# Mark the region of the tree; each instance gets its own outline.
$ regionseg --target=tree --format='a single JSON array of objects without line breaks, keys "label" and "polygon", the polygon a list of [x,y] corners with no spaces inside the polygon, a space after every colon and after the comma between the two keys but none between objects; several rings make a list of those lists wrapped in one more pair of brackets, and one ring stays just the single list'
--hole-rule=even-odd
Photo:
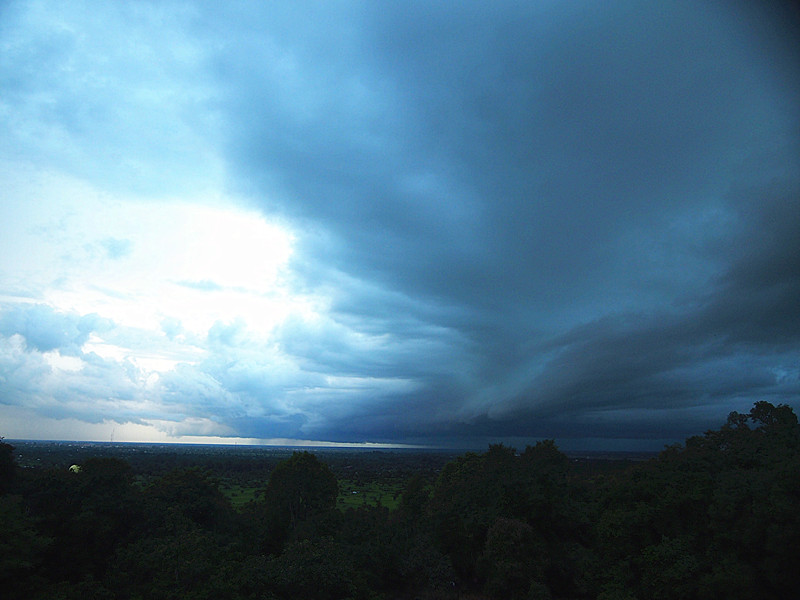
[{"label": "tree", "polygon": [[529,524],[521,520],[502,518],[497,519],[488,532],[483,557],[487,574],[486,591],[494,598],[510,600],[522,600],[528,598],[532,586],[547,588],[543,584],[549,563],[548,549],[545,540],[538,535]]},{"label": "tree", "polygon": [[14,447],[4,442],[2,437],[0,437],[0,496],[10,491],[15,481],[17,468],[13,453]]},{"label": "tree", "polygon": [[229,566],[225,562],[239,559],[237,555],[220,543],[218,537],[211,532],[195,527],[183,529],[163,536],[145,536],[119,550],[108,576],[109,587],[115,590],[117,598],[158,598],[166,600],[205,600],[215,598],[231,598],[233,583],[220,577],[220,572]]},{"label": "tree", "polygon": [[408,524],[412,526],[420,521],[423,516],[424,509],[429,499],[429,493],[426,487],[427,481],[419,474],[415,474],[409,479],[401,496],[400,500],[399,513],[402,519]]},{"label": "tree", "polygon": [[131,469],[127,462],[114,458],[91,458],[86,460],[80,473],[70,472],[66,468],[26,474],[23,487],[26,509],[35,520],[37,528],[42,535],[53,540],[46,550],[41,568],[55,581],[77,582],[87,575],[102,579],[116,550],[126,544],[136,533],[141,520],[139,493],[133,482]]},{"label": "tree", "polygon": [[268,536],[266,542],[268,551],[279,551],[291,534],[296,532],[301,525],[305,525],[305,530],[313,529],[310,525],[310,520],[323,521],[334,512],[338,490],[337,480],[327,465],[318,460],[314,454],[304,451],[293,453],[290,458],[278,464],[271,475],[265,493],[265,517]]},{"label": "tree", "polygon": [[327,465],[318,460],[314,454],[304,451],[294,453],[289,459],[277,465],[270,478],[266,491],[266,502],[287,514],[293,527],[300,521],[312,515],[335,507],[338,490],[337,480]]},{"label": "tree", "polygon": [[782,404],[777,407],[766,401],[760,401],[755,403],[754,407],[750,410],[750,419],[758,426],[762,426],[770,428],[789,427],[795,426],[799,423],[797,417],[789,406]]},{"label": "tree", "polygon": [[604,493],[598,517],[598,553],[604,563],[599,575],[604,581],[605,597],[617,598],[624,589],[633,597],[662,598],[778,598],[800,597],[800,586],[791,574],[800,570],[800,560],[795,550],[800,543],[800,480],[800,427],[790,407],[757,402],[749,414],[731,413],[723,428],[687,439],[685,446],[674,445],[616,482]]},{"label": "tree", "polygon": [[0,589],[6,599],[29,598],[37,583],[33,578],[41,560],[42,552],[51,541],[39,535],[35,530],[33,520],[25,514],[22,498],[18,496],[7,495],[0,497],[0,528],[3,532],[0,536]]},{"label": "tree", "polygon": [[210,478],[208,474],[196,468],[174,470],[154,482],[146,491],[146,498],[152,501],[155,510],[151,510],[153,517],[165,518],[169,513],[178,513],[196,525],[206,529],[224,531],[230,530],[235,516],[229,501],[219,489],[217,482]]},{"label": "tree", "polygon": [[280,556],[272,558],[266,565],[265,570],[271,587],[279,598],[288,599],[302,598],[309,600],[352,600],[368,598],[366,585],[361,575],[353,566],[343,548],[328,539],[322,538],[317,540],[305,540],[291,543]]},{"label": "tree", "polygon": [[[580,570],[586,561],[586,549],[589,527],[573,498],[575,492],[568,478],[569,461],[549,439],[528,447],[521,456],[512,448],[500,444],[491,446],[484,455],[469,453],[446,465],[436,483],[428,507],[435,539],[440,550],[451,558],[454,569],[465,582],[488,583],[497,595],[511,591],[503,586],[512,585],[515,594],[526,585],[535,585],[538,597],[548,593],[568,597],[580,597],[586,593]],[[495,557],[512,553],[512,546],[504,546],[499,542],[510,529],[518,538],[518,547],[545,548],[532,554],[535,563],[528,564],[529,570],[543,573],[538,581],[529,577],[524,582],[516,581],[512,584],[503,571],[493,570],[492,563]]]}]

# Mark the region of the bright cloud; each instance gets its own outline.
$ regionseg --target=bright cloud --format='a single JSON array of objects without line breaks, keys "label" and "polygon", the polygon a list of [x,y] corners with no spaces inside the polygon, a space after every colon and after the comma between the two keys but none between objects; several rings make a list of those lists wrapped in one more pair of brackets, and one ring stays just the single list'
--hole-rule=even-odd
[{"label": "bright cloud", "polygon": [[[15,187],[6,200],[16,218],[3,220],[2,253],[7,259],[0,266],[2,305],[0,333],[6,336],[5,372],[25,377],[5,377],[5,391],[22,405],[36,408],[47,394],[63,398],[58,410],[78,418],[137,419],[150,416],[149,425],[177,436],[181,432],[209,433],[208,420],[190,416],[199,397],[215,413],[233,402],[231,393],[219,382],[238,370],[248,372],[256,395],[276,378],[289,388],[284,375],[260,361],[291,368],[292,359],[275,348],[274,333],[292,314],[304,319],[313,313],[315,302],[293,290],[288,272],[295,236],[286,226],[216,196],[208,200],[177,198],[121,198],[98,191],[78,179],[43,171],[36,173],[34,188],[9,173]],[[184,405],[168,427],[154,417],[176,400]],[[122,407],[120,397],[129,397],[142,409],[139,415]],[[213,357],[222,353],[227,357],[224,367]],[[231,433],[229,426],[219,425],[219,432]],[[182,369],[195,374],[188,377],[178,375]]]}]

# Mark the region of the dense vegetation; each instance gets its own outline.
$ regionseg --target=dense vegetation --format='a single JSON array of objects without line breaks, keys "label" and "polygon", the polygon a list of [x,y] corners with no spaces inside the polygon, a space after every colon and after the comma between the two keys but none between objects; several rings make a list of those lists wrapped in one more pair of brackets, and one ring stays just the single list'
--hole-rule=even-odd
[{"label": "dense vegetation", "polygon": [[[381,478],[362,481],[370,467],[352,474],[349,467],[305,452],[296,452],[265,467],[259,459],[225,463],[222,472],[184,464],[145,470],[113,455],[87,458],[71,470],[61,465],[21,468],[11,445],[0,442],[0,595],[7,599],[172,599],[496,598],[500,599],[597,598],[602,600],[752,598],[781,599],[800,598],[800,427],[791,408],[759,401],[748,414],[731,413],[725,426],[667,449],[651,460],[613,469],[580,469],[548,440],[519,452],[501,445],[453,458],[438,471],[434,464],[423,464],[400,484],[395,473],[382,472],[384,492],[398,486],[391,509],[379,501],[357,505],[341,503],[340,482],[363,489]],[[264,477],[247,501],[231,502],[257,476]]]}]

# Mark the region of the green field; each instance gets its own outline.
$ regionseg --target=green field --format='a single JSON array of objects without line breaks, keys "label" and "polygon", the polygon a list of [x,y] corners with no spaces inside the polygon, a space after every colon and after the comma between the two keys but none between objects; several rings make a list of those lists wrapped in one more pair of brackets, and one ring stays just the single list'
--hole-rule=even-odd
[{"label": "green field", "polygon": [[234,508],[238,510],[245,506],[248,503],[256,499],[258,492],[264,486],[252,487],[234,483],[221,483],[220,490],[226,497]]},{"label": "green field", "polygon": [[341,510],[366,506],[382,506],[391,510],[396,509],[399,505],[402,487],[399,483],[385,482],[360,483],[350,480],[339,480],[339,495],[337,499],[337,507]]},{"label": "green field", "polygon": [[[349,508],[357,508],[367,506],[375,507],[381,506],[394,511],[399,505],[402,487],[399,483],[385,482],[387,483],[378,482],[362,483],[350,480],[339,480],[339,494],[337,500],[337,508],[344,511]],[[241,509],[248,503],[256,499],[263,486],[249,486],[238,483],[223,482],[220,486],[220,490],[237,510]]]}]

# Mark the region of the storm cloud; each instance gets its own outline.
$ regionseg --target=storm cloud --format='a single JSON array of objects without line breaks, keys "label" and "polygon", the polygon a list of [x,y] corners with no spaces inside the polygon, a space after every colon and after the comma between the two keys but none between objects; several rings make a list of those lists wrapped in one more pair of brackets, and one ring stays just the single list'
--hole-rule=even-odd
[{"label": "storm cloud", "polygon": [[[75,359],[68,381],[104,377],[108,391],[88,385],[80,407],[68,410],[54,394],[1,374],[6,406],[26,407],[42,418],[94,419],[85,408],[95,401],[104,408],[101,421],[148,424],[171,435],[476,446],[509,439],[515,444],[550,436],[567,447],[657,447],[718,425],[731,410],[746,411],[756,399],[797,406],[800,396],[800,38],[798,12],[788,3],[182,3],[67,8],[10,3],[1,30],[2,126],[11,133],[1,145],[4,175],[12,183],[1,200],[8,235],[1,277],[0,333],[19,361],[36,361],[47,351]],[[213,226],[220,215],[187,226],[194,206],[239,211],[272,227],[252,231],[274,245],[237,245]],[[146,316],[109,299],[155,302]],[[18,244],[55,240],[23,257]],[[54,401],[34,406],[23,398],[53,394]]]}]

